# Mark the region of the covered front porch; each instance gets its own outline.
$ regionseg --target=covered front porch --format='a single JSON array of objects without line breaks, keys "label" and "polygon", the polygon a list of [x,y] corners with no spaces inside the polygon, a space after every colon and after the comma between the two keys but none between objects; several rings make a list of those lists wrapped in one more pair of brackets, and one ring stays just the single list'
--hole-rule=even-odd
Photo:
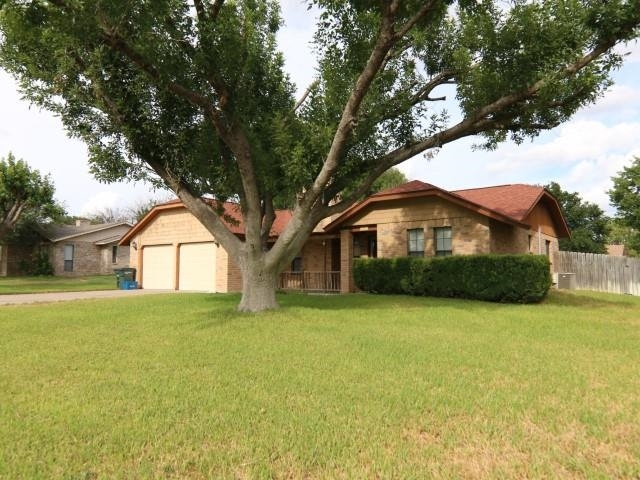
[{"label": "covered front porch", "polygon": [[354,258],[367,257],[373,258],[377,257],[377,233],[374,227],[361,228],[355,231],[346,229],[332,235],[313,235],[300,253],[293,261],[289,269],[280,274],[279,289],[286,291],[297,291],[321,293],[347,293],[355,291],[355,287],[353,283],[352,266]]},{"label": "covered front porch", "polygon": [[300,272],[283,272],[280,276],[279,289],[287,291],[298,291],[322,293],[340,293],[340,271],[328,271],[324,272],[312,271],[304,271]]}]

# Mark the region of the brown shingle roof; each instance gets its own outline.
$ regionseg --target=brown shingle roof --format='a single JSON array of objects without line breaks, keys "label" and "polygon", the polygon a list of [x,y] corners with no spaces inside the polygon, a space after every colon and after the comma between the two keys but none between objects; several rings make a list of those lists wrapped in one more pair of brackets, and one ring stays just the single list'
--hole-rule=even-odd
[{"label": "brown shingle roof", "polygon": [[550,208],[553,217],[558,227],[559,236],[570,236],[566,223],[555,198],[542,187],[522,184],[507,185],[461,190],[450,192],[425,182],[415,180],[394,188],[388,189],[377,193],[348,209],[324,228],[327,232],[337,228],[343,223],[371,204],[383,201],[432,196],[436,196],[458,204],[484,215],[502,222],[526,226],[525,220],[529,214],[540,201],[544,201]]},{"label": "brown shingle roof", "polygon": [[75,225],[49,224],[40,224],[37,228],[40,234],[50,241],[55,243],[60,241],[77,237],[87,234],[103,231],[106,231],[105,239],[114,235],[107,230],[117,227],[125,225],[130,227],[132,225],[127,222],[114,222],[116,223],[93,224]]},{"label": "brown shingle roof", "polygon": [[[459,190],[448,192],[459,196],[478,205],[488,208],[519,221],[523,221],[544,192],[544,187],[522,184],[505,185]],[[418,192],[426,192],[430,190],[443,190],[438,187],[418,180],[414,180],[399,186],[376,193],[372,197],[380,197],[390,195],[407,194]]]},{"label": "brown shingle roof", "polygon": [[376,197],[390,195],[395,195],[400,194],[417,192],[424,191],[432,189],[436,189],[440,190],[439,188],[431,184],[427,183],[418,180],[414,180],[399,186],[387,189],[376,193],[371,196]]},{"label": "brown shingle roof", "polygon": [[510,185],[506,185],[460,190],[452,192],[470,201],[501,213],[519,221],[524,221],[527,216],[545,191],[543,187],[521,184],[514,184]]}]

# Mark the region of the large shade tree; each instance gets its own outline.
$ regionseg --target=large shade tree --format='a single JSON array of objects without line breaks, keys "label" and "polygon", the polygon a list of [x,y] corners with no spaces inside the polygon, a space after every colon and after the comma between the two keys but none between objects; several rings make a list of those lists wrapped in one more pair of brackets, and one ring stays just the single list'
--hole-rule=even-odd
[{"label": "large shade tree", "polygon": [[629,249],[632,254],[637,255],[640,250],[640,157],[635,156],[632,161],[614,176],[612,177],[613,187],[607,192],[609,196],[611,205],[615,207],[617,211],[616,225],[613,230],[618,235],[611,240],[624,243]]},{"label": "large shade tree", "polygon": [[10,234],[14,233],[17,227],[22,224],[44,222],[59,218],[64,214],[64,208],[54,199],[55,189],[49,175],[43,175],[36,169],[31,168],[24,160],[16,159],[10,152],[6,158],[0,158],[0,243],[4,243]]},{"label": "large shade tree", "polygon": [[611,204],[617,209],[617,213],[622,223],[636,230],[640,230],[640,157],[635,156],[632,160],[630,164],[626,166],[612,178],[613,186],[608,192]]},{"label": "large shade tree", "polygon": [[[277,276],[294,257],[321,218],[342,211],[359,198],[384,171],[416,155],[469,136],[480,135],[488,149],[509,138],[518,142],[564,122],[579,108],[596,100],[610,84],[610,72],[622,62],[613,47],[638,35],[640,0],[556,0],[507,2],[487,0],[308,0],[320,12],[314,42],[318,59],[317,78],[297,101],[275,39],[282,22],[276,0],[150,0],[0,0],[0,64],[18,79],[26,98],[58,114],[70,133],[88,143],[92,170],[99,180],[148,179],[167,185],[234,258],[243,273],[243,293],[239,309],[254,311],[276,307]],[[239,201],[245,226],[244,239],[231,234],[221,219],[222,212],[200,199],[203,194]],[[271,249],[265,248],[275,215],[273,202],[296,198],[292,218]],[[451,120],[438,87],[454,86],[462,118]]]},{"label": "large shade tree", "polygon": [[584,200],[578,192],[571,192],[563,190],[557,182],[551,182],[544,187],[552,193],[560,205],[571,234],[571,238],[563,238],[559,240],[559,246],[561,250],[566,251],[594,253],[603,254],[607,252],[606,244],[610,228],[610,220],[598,205]]}]

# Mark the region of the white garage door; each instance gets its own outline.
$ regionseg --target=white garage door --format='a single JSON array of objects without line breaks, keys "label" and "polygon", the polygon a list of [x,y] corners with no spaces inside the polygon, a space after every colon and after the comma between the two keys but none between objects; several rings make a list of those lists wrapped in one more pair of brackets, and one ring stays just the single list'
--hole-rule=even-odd
[{"label": "white garage door", "polygon": [[175,276],[174,271],[175,264],[173,250],[173,246],[168,245],[164,246],[147,246],[142,249],[142,287],[145,289],[173,289]]},{"label": "white garage door", "polygon": [[179,277],[179,290],[216,292],[216,245],[212,242],[206,243],[184,244],[180,246]]}]

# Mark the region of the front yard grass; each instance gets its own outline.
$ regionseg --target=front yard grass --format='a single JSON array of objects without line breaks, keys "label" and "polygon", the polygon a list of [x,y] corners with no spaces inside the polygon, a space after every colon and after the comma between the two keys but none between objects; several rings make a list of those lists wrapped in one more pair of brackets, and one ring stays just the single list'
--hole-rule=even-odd
[{"label": "front yard grass", "polygon": [[640,298],[605,294],[553,292],[541,305],[505,305],[456,300],[366,295],[336,296],[281,295],[282,310],[259,315],[236,313],[237,295],[179,294],[0,308],[0,478],[82,479],[189,478],[639,478],[640,465]]},{"label": "front yard grass", "polygon": [[105,275],[74,277],[50,276],[20,277],[0,277],[0,295],[10,294],[46,293],[51,292],[78,291],[109,290],[117,289],[115,274],[111,275]]}]

